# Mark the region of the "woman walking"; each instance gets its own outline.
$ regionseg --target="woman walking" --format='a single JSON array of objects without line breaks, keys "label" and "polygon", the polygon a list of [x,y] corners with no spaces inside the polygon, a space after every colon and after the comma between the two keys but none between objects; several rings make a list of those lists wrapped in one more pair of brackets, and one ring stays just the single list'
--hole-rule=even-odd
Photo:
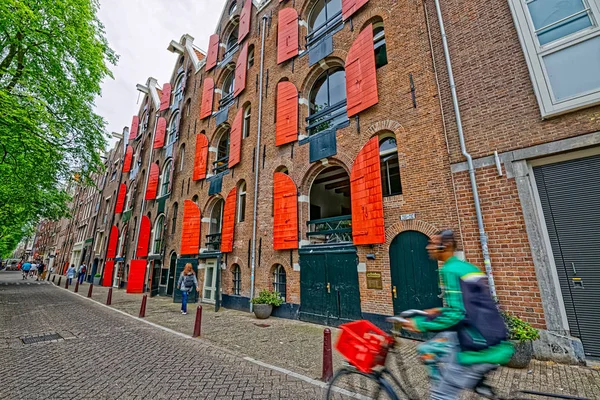
[{"label": "woman walking", "polygon": [[68,284],[70,285],[72,284],[72,280],[75,276],[76,270],[74,264],[71,264],[67,271]]},{"label": "woman walking", "polygon": [[191,263],[187,263],[184,268],[183,272],[182,272],[178,281],[177,287],[181,290],[182,296],[182,302],[181,311],[183,315],[187,314],[187,302],[189,293],[193,290],[194,286],[198,292],[199,291],[197,279],[192,267]]}]

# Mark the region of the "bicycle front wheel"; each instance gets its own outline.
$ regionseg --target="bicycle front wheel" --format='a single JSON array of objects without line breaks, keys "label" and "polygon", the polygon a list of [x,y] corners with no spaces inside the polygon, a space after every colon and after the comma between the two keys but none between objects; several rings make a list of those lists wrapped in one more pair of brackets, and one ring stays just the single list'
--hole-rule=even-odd
[{"label": "bicycle front wheel", "polygon": [[367,374],[350,367],[344,367],[337,371],[328,385],[326,399],[337,399],[345,396],[349,396],[360,399],[389,400],[399,400],[399,398],[394,392],[392,387],[382,375],[377,373]]}]

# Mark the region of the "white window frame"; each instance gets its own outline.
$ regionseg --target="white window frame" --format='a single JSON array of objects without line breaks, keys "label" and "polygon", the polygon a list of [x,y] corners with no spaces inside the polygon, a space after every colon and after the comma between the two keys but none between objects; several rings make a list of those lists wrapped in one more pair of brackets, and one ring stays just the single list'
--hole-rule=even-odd
[{"label": "white window frame", "polygon": [[243,114],[243,121],[242,138],[244,139],[249,137],[250,133],[251,113],[251,107],[249,104],[244,111]]},{"label": "white window frame", "polygon": [[[237,215],[236,222],[241,223],[239,222],[244,222],[245,219],[245,209],[247,197],[246,198],[247,194],[246,188],[247,186],[245,180],[244,182],[240,184],[238,192],[237,207]],[[241,219],[242,215],[244,216],[243,220]],[[242,201],[242,196],[244,199],[243,203]]]},{"label": "white window frame", "polygon": [[[170,192],[169,186],[171,186],[171,181],[170,183],[171,175],[171,169],[173,166],[173,159],[171,158],[164,163],[163,170],[160,178],[159,187],[159,197],[165,196],[171,193]],[[165,179],[169,179],[168,185],[167,185],[166,189],[163,190],[163,189],[165,185]]]},{"label": "white window frame", "polygon": [[165,233],[163,229],[165,222],[165,218],[166,220],[165,214],[160,214],[157,218],[154,225],[153,229],[152,246],[151,248],[152,254],[160,254],[160,247],[159,249],[159,253],[155,252],[155,247],[157,238],[157,234],[160,234],[161,246],[160,244],[161,249],[165,238],[164,237],[164,233]]},{"label": "white window frame", "polygon": [[528,0],[509,0],[510,8],[521,45],[523,49],[533,86],[543,119],[595,105],[600,103],[600,89],[593,90],[575,97],[558,101],[553,96],[548,75],[542,60],[545,56],[594,38],[600,35],[600,0],[583,0],[584,4],[589,6],[593,26],[541,46],[538,41],[533,22],[527,7]]}]

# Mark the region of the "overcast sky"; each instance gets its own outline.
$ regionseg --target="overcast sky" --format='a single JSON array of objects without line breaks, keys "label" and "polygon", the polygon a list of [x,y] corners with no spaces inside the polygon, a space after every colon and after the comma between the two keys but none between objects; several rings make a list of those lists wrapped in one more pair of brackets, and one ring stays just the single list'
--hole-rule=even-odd
[{"label": "overcast sky", "polygon": [[111,46],[120,57],[117,66],[112,68],[114,79],[107,79],[102,86],[102,96],[96,100],[96,111],[107,120],[107,132],[122,132],[123,126],[129,126],[133,116],[139,110],[139,102],[136,84],[145,84],[149,76],[157,79],[160,85],[169,80],[178,56],[166,50],[171,40],[179,41],[182,35],[187,33],[194,37],[194,44],[205,51],[208,45],[208,38],[214,31],[223,6],[226,0],[100,0],[99,18],[105,26],[106,34]]}]

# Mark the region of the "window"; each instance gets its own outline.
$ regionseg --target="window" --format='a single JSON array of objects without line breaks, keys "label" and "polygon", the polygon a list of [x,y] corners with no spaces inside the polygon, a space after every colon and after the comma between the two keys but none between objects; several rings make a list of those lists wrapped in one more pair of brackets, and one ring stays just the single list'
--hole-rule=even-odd
[{"label": "window", "polygon": [[250,45],[248,51],[248,63],[247,68],[250,69],[254,64],[254,45]]},{"label": "window", "polygon": [[236,1],[232,1],[232,2],[229,7],[228,12],[229,15],[231,15],[235,12],[237,8],[237,4]]},{"label": "window", "polygon": [[182,144],[180,148],[179,156],[180,162],[179,171],[183,171],[184,166],[185,162],[185,144]]},{"label": "window", "polygon": [[274,291],[278,292],[281,298],[285,301],[286,299],[286,274],[285,270],[283,266],[277,263],[273,271],[273,281]]},{"label": "window", "polygon": [[227,106],[233,102],[234,98],[234,93],[235,75],[234,71],[230,71],[226,77],[223,84],[222,89],[222,97],[219,103],[219,108],[221,109]]},{"label": "window", "polygon": [[141,121],[141,129],[138,130],[138,136],[143,133],[145,133],[148,128],[149,117],[149,113],[146,111],[144,111]]},{"label": "window", "polygon": [[309,13],[308,24],[308,29],[310,38],[309,41],[312,41],[328,32],[329,28],[341,23],[342,19],[341,13],[342,11],[342,0],[318,0]]},{"label": "window", "polygon": [[160,179],[160,186],[159,197],[164,196],[170,193],[171,173],[172,165],[173,163],[171,158],[165,163]]},{"label": "window", "polygon": [[113,169],[111,176],[111,181],[112,181],[116,179],[116,175],[117,173],[116,169]]},{"label": "window", "polygon": [[172,98],[171,105],[172,109],[177,109],[180,101],[182,101],[184,96],[185,77],[185,73],[180,73],[182,74],[179,74],[176,80],[175,86],[172,92]]},{"label": "window", "polygon": [[160,254],[162,249],[163,243],[163,236],[165,216],[162,213],[157,219],[154,226],[153,231],[153,239],[152,254]]},{"label": "window", "polygon": [[243,120],[243,127],[242,138],[246,138],[249,137],[250,131],[251,110],[251,106],[249,104],[244,111]]},{"label": "window", "polygon": [[329,129],[334,128],[344,123],[348,120],[346,112],[346,101],[345,72],[343,68],[339,67],[334,67],[323,73],[317,80],[312,87],[309,97],[309,124],[307,128],[310,135]]},{"label": "window", "polygon": [[238,199],[237,203],[238,207],[237,214],[238,215],[237,222],[243,222],[245,219],[246,197],[246,185],[245,181],[241,181],[243,182],[239,185],[238,194]]},{"label": "window", "polygon": [[398,157],[396,139],[392,137],[387,137],[380,140],[379,148],[381,165],[381,173],[383,196],[390,196],[402,194],[401,182],[400,177],[399,161]]},{"label": "window", "polygon": [[374,45],[375,56],[376,64],[376,69],[388,64],[386,46],[384,29],[383,22],[378,22],[373,25]]},{"label": "window", "polygon": [[167,139],[165,145],[165,147],[170,145],[176,141],[177,140],[179,123],[179,112],[175,112],[172,116],[170,120],[167,135]]},{"label": "window", "polygon": [[234,264],[232,268],[233,278],[233,295],[237,295],[239,296],[241,292],[241,271],[239,265],[235,264]]},{"label": "window", "polygon": [[[125,225],[121,230],[121,232],[119,238],[117,249],[117,257],[123,257],[125,254],[125,250],[127,231],[128,225]],[[134,224],[137,224],[137,218],[134,219]]]},{"label": "window", "polygon": [[230,129],[228,128],[226,132],[224,132],[219,141],[217,148],[217,153],[216,160],[213,164],[213,173],[217,174],[224,171],[228,169],[229,153],[229,147]]},{"label": "window", "polygon": [[134,184],[131,184],[128,190],[127,190],[124,207],[125,211],[131,210],[133,207],[133,193],[135,190]]},{"label": "window", "polygon": [[191,104],[191,99],[188,99],[186,103],[186,108],[185,106],[186,113],[186,117],[188,117],[190,116]]},{"label": "window", "polygon": [[173,205],[172,216],[172,221],[171,234],[175,234],[176,230],[176,226],[178,211],[178,204],[176,201]]},{"label": "window", "polygon": [[238,44],[238,29],[237,27],[232,30],[232,31],[229,36],[226,45],[226,52],[227,52],[234,49]]},{"label": "window", "polygon": [[560,114],[600,103],[600,75],[597,70],[600,63],[600,55],[597,50],[600,46],[600,28],[598,24],[600,16],[600,0],[509,0],[532,79],[542,116],[546,117]]},{"label": "window", "polygon": [[212,208],[210,216],[209,233],[206,237],[206,246],[209,251],[219,251],[220,249],[222,226],[222,221],[224,205],[224,199],[218,199]]}]

